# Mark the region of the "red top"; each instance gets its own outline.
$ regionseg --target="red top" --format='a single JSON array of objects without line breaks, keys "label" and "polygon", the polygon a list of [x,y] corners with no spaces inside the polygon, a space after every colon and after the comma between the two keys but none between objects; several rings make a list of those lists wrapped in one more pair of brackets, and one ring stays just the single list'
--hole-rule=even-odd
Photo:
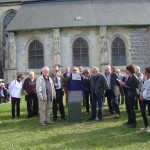
[{"label": "red top", "polygon": [[29,94],[35,94],[36,92],[36,79],[35,77],[33,81],[30,80],[30,78],[26,78],[28,79],[25,79],[23,86],[23,90],[24,90]]}]

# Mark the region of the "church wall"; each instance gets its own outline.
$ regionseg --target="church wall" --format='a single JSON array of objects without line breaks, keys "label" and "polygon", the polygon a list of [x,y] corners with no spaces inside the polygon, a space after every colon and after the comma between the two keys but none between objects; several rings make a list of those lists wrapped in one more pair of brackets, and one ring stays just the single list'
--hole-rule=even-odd
[{"label": "church wall", "polygon": [[[2,62],[4,61],[2,60],[6,58],[3,58],[3,53],[6,48],[4,44],[3,43],[3,20],[6,14],[7,15],[10,11],[14,10],[12,11],[18,11],[20,9],[20,5],[16,4],[12,4],[15,6],[6,6],[0,7],[0,62]],[[4,73],[0,72],[0,76],[3,76],[3,74]],[[0,71],[2,68],[2,64],[0,63],[1,66],[0,67],[1,68]]]},{"label": "church wall", "polygon": [[16,40],[17,46],[17,68],[18,72],[22,72],[27,73],[32,70],[36,73],[39,74],[41,71],[41,69],[28,69],[28,48],[31,42],[36,39],[40,41],[42,43],[44,51],[44,65],[50,67],[51,70],[53,65],[53,46],[52,31],[50,30],[46,31],[35,31],[21,32],[17,33]]},{"label": "church wall", "polygon": [[[114,39],[118,36],[124,41],[126,48],[126,65],[133,64],[140,66],[142,70],[143,71],[145,67],[150,65],[149,59],[148,55],[149,55],[148,49],[149,37],[148,28],[146,27],[109,27],[107,31],[107,36],[108,40],[107,47],[109,51],[109,55],[110,65],[111,63],[111,44]],[[126,68],[122,66],[117,68],[121,68],[119,69],[123,70]]]},{"label": "church wall", "polygon": [[[111,65],[111,46],[112,42],[115,38],[119,36],[124,42],[126,47],[126,57],[127,61],[126,65],[132,64],[138,65],[142,68],[142,72],[144,68],[145,67],[149,65],[149,61],[148,42],[150,39],[149,28],[145,27],[137,27],[133,28],[129,27],[107,27],[106,33],[107,37],[107,59],[108,65]],[[99,27],[92,27],[90,28],[72,28],[60,29],[60,43],[62,72],[64,71],[66,66],[72,67],[72,45],[75,40],[79,37],[81,37],[85,39],[88,43],[89,47],[89,59],[90,65],[91,67],[96,66],[100,68],[100,70],[104,71],[104,67],[105,65],[102,66],[102,60],[101,62],[103,55],[99,52],[101,51],[100,46],[100,31]],[[17,57],[16,55],[17,72],[23,72],[26,74],[31,70],[35,71],[35,72],[38,76],[41,70],[42,69],[28,69],[28,48],[30,43],[35,39],[39,40],[43,45],[44,51],[44,65],[50,67],[51,71],[54,64],[55,64],[54,59],[54,48],[53,31],[51,30],[40,30],[38,31],[27,31],[17,32],[15,36],[16,38],[16,45]],[[119,68],[124,71],[126,66],[116,66],[116,68]]]}]

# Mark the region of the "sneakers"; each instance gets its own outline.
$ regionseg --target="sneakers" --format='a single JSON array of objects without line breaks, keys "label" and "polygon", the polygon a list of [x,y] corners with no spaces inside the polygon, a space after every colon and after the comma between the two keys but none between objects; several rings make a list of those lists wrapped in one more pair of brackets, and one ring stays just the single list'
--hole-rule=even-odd
[{"label": "sneakers", "polygon": [[149,129],[145,132],[150,133],[150,129]]},{"label": "sneakers", "polygon": [[145,128],[140,128],[141,131],[148,130],[149,130],[149,127],[143,127]]},{"label": "sneakers", "polygon": [[43,123],[40,123],[41,126],[45,126],[47,124]]},{"label": "sneakers", "polygon": [[147,131],[145,132],[150,133],[150,131],[149,127],[145,127],[140,129],[142,131]]}]

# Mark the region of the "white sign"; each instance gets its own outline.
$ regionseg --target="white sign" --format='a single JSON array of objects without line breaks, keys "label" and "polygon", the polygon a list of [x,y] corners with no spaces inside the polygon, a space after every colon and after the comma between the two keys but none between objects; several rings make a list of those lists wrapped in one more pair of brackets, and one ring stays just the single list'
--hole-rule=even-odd
[{"label": "white sign", "polygon": [[72,74],[72,80],[80,80],[81,82],[81,75],[79,74]]}]

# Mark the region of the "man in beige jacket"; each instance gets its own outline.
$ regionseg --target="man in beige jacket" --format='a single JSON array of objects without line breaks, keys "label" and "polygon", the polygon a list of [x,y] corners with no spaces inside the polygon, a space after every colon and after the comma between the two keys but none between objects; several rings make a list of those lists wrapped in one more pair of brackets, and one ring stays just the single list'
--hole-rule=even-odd
[{"label": "man in beige jacket", "polygon": [[54,123],[50,121],[50,111],[52,107],[52,102],[54,98],[55,101],[56,97],[56,93],[54,87],[53,81],[52,80],[49,76],[49,69],[48,67],[44,67],[42,70],[42,75],[37,79],[36,84],[36,89],[39,102],[40,118],[40,124],[43,126],[47,124],[51,124]]}]

